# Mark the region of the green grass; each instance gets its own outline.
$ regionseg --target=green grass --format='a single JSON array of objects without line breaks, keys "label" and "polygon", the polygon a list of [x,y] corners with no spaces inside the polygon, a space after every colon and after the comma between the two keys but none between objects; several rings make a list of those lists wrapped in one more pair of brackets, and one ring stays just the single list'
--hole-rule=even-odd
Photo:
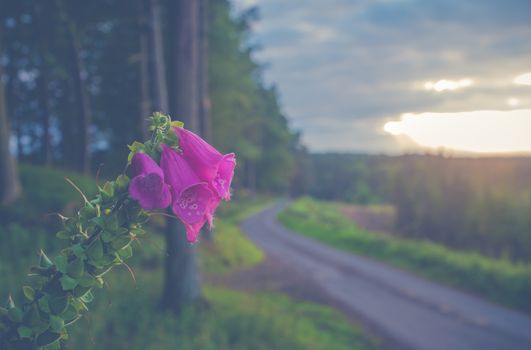
[{"label": "green grass", "polygon": [[507,260],[499,260],[485,257],[473,252],[456,251],[431,242],[402,239],[381,234],[369,232],[359,228],[349,219],[342,214],[338,203],[320,202],[307,198],[303,198],[293,203],[279,215],[279,220],[288,228],[336,247],[350,252],[375,258],[434,280],[469,291],[504,305],[531,313],[531,265],[514,264]]},{"label": "green grass", "polygon": [[215,221],[215,229],[213,235],[213,242],[211,243],[204,240],[200,246],[200,260],[202,264],[202,270],[208,273],[226,273],[238,269],[249,268],[259,263],[263,260],[264,256],[263,252],[244,236],[239,227],[242,220],[272,203],[272,199],[265,197],[245,197],[226,203],[222,203],[219,212]]},{"label": "green grass", "polygon": [[271,293],[246,293],[218,288],[205,287],[205,294],[208,304],[206,308],[190,308],[177,317],[163,310],[158,303],[160,290],[162,286],[161,270],[143,271],[136,270],[137,286],[136,290],[126,271],[113,271],[110,279],[111,285],[96,295],[97,304],[92,306],[87,318],[80,320],[76,326],[71,328],[71,340],[66,349],[111,349],[115,350],[156,349],[225,349],[229,350],[248,349],[374,349],[376,345],[375,341],[365,336],[350,324],[338,313],[328,308],[313,304],[298,302],[282,295]]},{"label": "green grass", "polygon": [[19,175],[23,190],[22,196],[15,205],[0,207],[0,219],[3,223],[7,221],[22,221],[27,225],[28,223],[39,224],[46,220],[45,214],[63,211],[68,203],[82,203],[82,199],[79,193],[64,179],[67,177],[71,180],[88,196],[96,191],[96,183],[93,178],[72,172],[23,164],[19,166]]},{"label": "green grass", "polygon": [[59,228],[59,219],[54,215],[49,214],[60,212],[66,214],[71,213],[82,201],[80,194],[64,179],[65,175],[87,194],[95,192],[96,186],[94,179],[74,173],[60,170],[28,165],[22,165],[18,168],[23,191],[21,198],[14,204],[7,206],[0,206],[0,273],[1,279],[0,300],[4,300],[10,289],[21,286],[25,280],[30,266],[35,265],[40,249],[44,249],[49,255],[54,256],[65,246],[65,242],[54,237]]},{"label": "green grass", "polygon": [[[160,231],[164,218],[155,216],[150,233],[134,244],[135,254],[129,264],[134,271],[137,283],[133,281],[128,271],[122,267],[115,267],[106,278],[108,285],[103,289],[95,291],[95,299],[85,317],[69,328],[70,336],[67,349],[270,349],[373,349],[378,346],[374,339],[366,336],[339,313],[327,307],[297,301],[276,293],[246,293],[223,288],[205,286],[204,291],[208,306],[200,309],[191,307],[178,317],[160,308],[159,301],[162,290],[164,239]],[[0,208],[0,274],[2,278],[0,293],[2,299],[22,285],[29,267],[37,261],[37,252],[43,246],[53,257],[63,245],[54,235],[57,228],[57,220],[42,214],[52,212],[64,212],[66,206],[75,211],[76,203],[80,203],[80,196],[63,180],[64,172],[23,165],[21,173],[25,196],[13,206]],[[239,195],[230,203],[222,203],[216,219],[216,229],[211,243],[203,239],[199,245],[201,266],[207,274],[226,274],[237,269],[252,267],[262,261],[265,254],[242,234],[239,228],[241,220],[271,203],[272,199]],[[89,194],[95,186],[93,179],[70,173],[66,175]]]}]

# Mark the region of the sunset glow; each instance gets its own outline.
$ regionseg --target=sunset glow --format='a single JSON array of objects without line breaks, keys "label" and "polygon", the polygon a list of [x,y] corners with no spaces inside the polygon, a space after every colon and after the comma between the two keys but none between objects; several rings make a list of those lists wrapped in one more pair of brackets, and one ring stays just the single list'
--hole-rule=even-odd
[{"label": "sunset glow", "polygon": [[459,89],[471,86],[474,82],[470,79],[462,79],[457,81],[447,80],[443,80],[445,79],[434,82],[429,81],[424,84],[424,88],[427,90],[433,90],[437,92],[441,92],[446,90],[450,90],[450,91]]},{"label": "sunset glow", "polygon": [[522,74],[514,78],[513,82],[516,84],[521,85],[531,85],[531,72],[529,73]]},{"label": "sunset glow", "polygon": [[492,110],[448,113],[434,113],[404,114],[399,121],[390,121],[385,124],[384,130],[394,136],[405,135],[421,146],[433,148],[444,148],[462,151],[484,153],[512,153],[531,152],[531,139],[529,135],[531,130],[531,109],[519,109],[521,110],[499,111]]}]

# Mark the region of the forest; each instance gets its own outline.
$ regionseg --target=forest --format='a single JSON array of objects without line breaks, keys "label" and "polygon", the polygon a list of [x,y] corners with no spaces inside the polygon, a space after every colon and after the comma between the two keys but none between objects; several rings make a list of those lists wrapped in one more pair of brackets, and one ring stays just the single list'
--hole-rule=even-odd
[{"label": "forest", "polygon": [[[192,43],[179,40],[179,19],[187,9],[181,9],[172,1],[147,1],[101,0],[88,2],[52,0],[38,1],[7,1],[3,2],[1,15],[2,74],[6,89],[2,93],[2,118],[7,118],[12,131],[10,139],[18,161],[76,170],[88,174],[114,174],[122,170],[120,161],[127,152],[125,145],[146,135],[146,118],[154,111],[160,111],[182,120],[193,130],[199,131],[219,149],[238,153],[239,166],[236,183],[252,190],[282,191],[288,188],[294,169],[294,155],[301,148],[298,135],[289,129],[287,121],[281,111],[275,86],[266,84],[262,78],[263,65],[252,58],[255,49],[248,39],[250,25],[259,18],[255,8],[233,17],[230,2],[223,0],[210,1],[207,6],[198,6],[202,20],[189,24],[197,27],[197,36]],[[176,61],[195,59],[196,69],[180,71]],[[194,56],[182,57],[182,45],[192,45]],[[176,104],[183,99],[196,101],[187,111],[184,103]],[[194,85],[190,93],[180,86],[181,82]]]},{"label": "forest", "polygon": [[[396,209],[395,232],[408,237],[434,241],[459,250],[473,250],[489,256],[527,262],[531,261],[531,216],[531,159],[527,157],[491,157],[483,158],[447,157],[440,155],[425,155],[381,156],[338,154],[315,154],[310,157],[311,177],[308,181],[308,192],[316,198],[362,204],[391,203]],[[326,169],[336,169],[332,173]]]}]

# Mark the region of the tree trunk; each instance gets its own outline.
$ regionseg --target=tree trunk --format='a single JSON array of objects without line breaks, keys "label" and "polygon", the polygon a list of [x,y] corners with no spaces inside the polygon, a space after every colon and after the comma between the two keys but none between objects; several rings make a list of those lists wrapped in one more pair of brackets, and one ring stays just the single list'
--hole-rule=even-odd
[{"label": "tree trunk", "polygon": [[209,45],[208,35],[209,29],[209,0],[200,0],[200,38],[199,77],[199,121],[200,133],[203,138],[208,141],[212,141],[211,138],[210,103],[209,92],[209,77],[208,73]]},{"label": "tree trunk", "polygon": [[10,130],[8,120],[6,103],[3,79],[3,72],[1,64],[0,67],[0,204],[8,205],[17,199],[21,193],[21,189],[17,174],[16,164],[10,152]]},{"label": "tree trunk", "polygon": [[86,71],[84,63],[80,55],[81,51],[81,45],[79,39],[79,34],[75,24],[69,17],[62,1],[58,0],[57,4],[64,24],[65,25],[67,42],[71,61],[72,77],[74,98],[76,106],[77,127],[79,128],[78,143],[77,165],[78,169],[84,173],[90,173],[90,138],[91,110],[90,102],[86,85]]},{"label": "tree trunk", "polygon": [[186,128],[200,134],[199,117],[199,107],[200,103],[199,86],[200,47],[199,4],[199,0],[176,0],[169,3],[171,7],[168,12],[170,16],[169,24],[171,33],[170,50],[170,55],[173,64],[170,78],[173,83],[171,111],[176,117],[184,122]]},{"label": "tree trunk", "polygon": [[149,8],[145,0],[139,0],[137,1],[139,37],[139,59],[138,63],[140,86],[140,110],[137,128],[137,133],[142,140],[147,140],[149,136],[148,129],[147,119],[151,112],[152,106],[150,95],[149,59],[149,20],[146,12]]},{"label": "tree trunk", "polygon": [[79,170],[85,173],[90,173],[90,138],[89,131],[91,116],[90,105],[86,88],[84,75],[86,72],[84,68],[84,64],[80,56],[80,47],[78,39],[74,31],[70,29],[69,33],[71,56],[72,62],[74,91],[77,108],[77,117],[80,137],[79,142]]},{"label": "tree trunk", "polygon": [[161,6],[159,0],[149,0],[150,28],[150,47],[152,54],[152,82],[154,105],[154,107],[164,114],[169,112],[168,96],[166,74],[164,40],[162,32],[162,25]]},{"label": "tree trunk", "polygon": [[52,158],[50,134],[50,112],[48,86],[49,80],[49,69],[48,65],[49,61],[48,42],[46,32],[50,24],[45,22],[48,14],[44,12],[43,4],[40,2],[34,2],[33,14],[37,29],[42,36],[42,39],[37,43],[37,47],[39,62],[39,75],[37,81],[37,90],[42,128],[41,145],[41,155],[43,164],[47,166],[51,165]]},{"label": "tree trunk", "polygon": [[[173,116],[184,122],[187,128],[198,133],[199,129],[198,113],[199,109],[199,5],[199,0],[177,0],[169,2],[168,15],[168,21],[170,37],[170,54],[172,65],[170,65],[171,97],[170,110]],[[174,220],[169,222],[166,233],[167,248],[164,295],[163,300],[165,306],[177,312],[181,311],[183,307],[192,303],[197,303],[203,301],[195,247],[186,241],[185,228],[181,223]]]},{"label": "tree trunk", "polygon": [[[209,48],[209,42],[208,38],[209,34],[209,0],[200,0],[199,9],[200,28],[199,39],[199,78],[199,102],[199,109],[198,113],[199,121],[199,128],[200,134],[206,141],[211,141],[210,103],[209,92],[209,87],[208,62],[209,56],[208,52]],[[213,232],[206,224],[202,231],[202,235],[206,241],[212,240]]]},{"label": "tree trunk", "polygon": [[43,131],[41,139],[42,139],[42,161],[47,166],[51,165],[52,156],[51,151],[50,128],[50,110],[49,105],[48,82],[48,68],[46,60],[46,49],[41,47],[40,52],[41,65],[40,66],[40,74],[37,80],[38,97],[41,116],[41,123]]},{"label": "tree trunk", "polygon": [[[13,123],[15,131],[16,139],[16,154],[19,162],[23,155],[22,138],[22,116],[20,115],[16,116],[14,112],[13,104],[7,104],[6,109],[7,114],[11,119],[15,123]],[[15,101],[16,97],[16,91],[15,93],[16,85],[16,77],[17,73],[15,65],[10,61],[6,68],[6,72],[9,78],[5,89],[5,93],[4,98],[8,101]],[[11,53],[7,53],[8,56]]]}]

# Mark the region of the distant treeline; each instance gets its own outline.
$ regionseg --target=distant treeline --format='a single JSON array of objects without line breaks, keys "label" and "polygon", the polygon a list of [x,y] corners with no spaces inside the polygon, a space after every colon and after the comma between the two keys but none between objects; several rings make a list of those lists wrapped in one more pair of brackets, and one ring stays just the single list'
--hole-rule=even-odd
[{"label": "distant treeline", "polygon": [[396,157],[340,154],[319,154],[311,156],[309,163],[311,177],[307,179],[307,191],[316,198],[364,204],[379,203],[392,203],[396,208],[397,213],[395,226],[398,233],[409,237],[432,240],[454,248],[475,250],[489,256],[504,257],[514,260],[531,261],[531,158],[450,158],[426,155],[409,155]]}]

